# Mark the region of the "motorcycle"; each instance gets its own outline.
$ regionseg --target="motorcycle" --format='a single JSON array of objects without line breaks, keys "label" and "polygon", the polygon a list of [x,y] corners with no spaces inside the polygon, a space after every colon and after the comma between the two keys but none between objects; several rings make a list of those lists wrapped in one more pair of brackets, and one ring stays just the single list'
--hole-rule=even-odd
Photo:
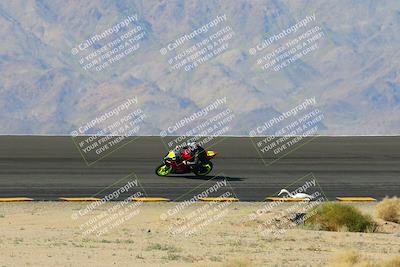
[{"label": "motorcycle", "polygon": [[[170,174],[182,174],[194,172],[193,173],[198,176],[204,176],[210,173],[213,169],[213,165],[210,160],[218,154],[214,151],[206,150],[207,162],[202,163],[201,166],[195,167],[191,165],[184,164],[183,162],[178,162],[175,152],[171,149],[164,158],[162,164],[158,166],[155,170],[156,175],[161,176],[167,176]],[[182,153],[182,160],[189,160],[193,157],[191,155],[187,155],[188,154]]]}]

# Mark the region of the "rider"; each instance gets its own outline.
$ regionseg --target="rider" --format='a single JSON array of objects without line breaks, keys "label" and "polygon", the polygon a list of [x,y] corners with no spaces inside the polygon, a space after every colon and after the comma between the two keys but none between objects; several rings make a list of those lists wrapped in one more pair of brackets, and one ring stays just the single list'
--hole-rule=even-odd
[{"label": "rider", "polygon": [[178,146],[176,146],[173,150],[173,151],[175,154],[176,160],[177,162],[181,162],[182,160],[182,155],[181,151],[182,152],[180,147]]},{"label": "rider", "polygon": [[192,165],[195,168],[199,167],[203,163],[207,161],[208,160],[207,158],[206,151],[199,145],[195,143],[197,142],[192,141],[190,143],[189,141],[185,147],[184,146],[185,151],[189,153],[191,156],[190,160],[184,160],[183,163],[190,166]]}]

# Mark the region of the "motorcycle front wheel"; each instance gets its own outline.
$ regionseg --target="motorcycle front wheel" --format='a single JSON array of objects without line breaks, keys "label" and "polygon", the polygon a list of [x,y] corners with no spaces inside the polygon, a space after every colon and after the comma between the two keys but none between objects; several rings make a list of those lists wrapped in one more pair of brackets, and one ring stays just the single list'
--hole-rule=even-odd
[{"label": "motorcycle front wheel", "polygon": [[213,167],[213,166],[212,162],[209,162],[202,164],[200,167],[194,170],[193,171],[194,174],[198,176],[204,176],[208,174],[212,171]]},{"label": "motorcycle front wheel", "polygon": [[170,166],[165,165],[167,164],[162,164],[156,168],[155,171],[156,175],[161,176],[165,176],[169,175],[172,171],[172,167]]}]

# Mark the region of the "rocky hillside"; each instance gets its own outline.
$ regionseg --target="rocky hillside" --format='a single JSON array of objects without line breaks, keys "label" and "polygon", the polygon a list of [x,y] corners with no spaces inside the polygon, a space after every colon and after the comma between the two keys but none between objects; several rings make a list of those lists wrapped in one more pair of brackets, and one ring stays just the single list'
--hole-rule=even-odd
[{"label": "rocky hillside", "polygon": [[[178,121],[203,109],[218,99],[226,97],[226,102],[219,109],[228,109],[235,115],[224,134],[247,135],[251,129],[294,108],[309,98],[316,97],[316,106],[324,116],[318,133],[333,135],[357,135],[400,134],[400,65],[399,56],[400,4],[399,0],[385,1],[316,1],[262,0],[148,1],[111,0],[83,1],[40,0],[32,1],[16,0],[0,2],[0,134],[67,134],[124,102],[128,97],[138,97],[136,108],[140,108],[146,116],[137,134],[157,135]],[[287,65],[276,66],[285,61]],[[178,131],[167,134],[182,134]]]}]

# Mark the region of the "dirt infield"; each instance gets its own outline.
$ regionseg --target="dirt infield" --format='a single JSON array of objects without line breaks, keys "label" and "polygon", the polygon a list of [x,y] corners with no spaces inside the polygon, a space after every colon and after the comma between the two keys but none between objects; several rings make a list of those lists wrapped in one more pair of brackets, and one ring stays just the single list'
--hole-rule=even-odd
[{"label": "dirt infield", "polygon": [[[115,265],[128,266],[322,266],[330,263],[332,258],[338,253],[353,250],[370,259],[377,260],[389,258],[400,253],[400,225],[373,218],[378,221],[380,233],[358,233],[311,231],[288,223],[283,219],[292,215],[281,211],[296,204],[287,203],[269,210],[265,210],[266,203],[198,203],[187,206],[177,203],[128,203],[124,205],[120,203],[107,203],[97,207],[89,206],[94,202],[80,203],[54,202],[29,202],[24,203],[0,203],[0,239],[1,257],[0,266],[111,266]],[[375,216],[374,209],[375,203],[360,203],[355,205],[365,213]],[[272,224],[280,226],[270,230]]]}]

